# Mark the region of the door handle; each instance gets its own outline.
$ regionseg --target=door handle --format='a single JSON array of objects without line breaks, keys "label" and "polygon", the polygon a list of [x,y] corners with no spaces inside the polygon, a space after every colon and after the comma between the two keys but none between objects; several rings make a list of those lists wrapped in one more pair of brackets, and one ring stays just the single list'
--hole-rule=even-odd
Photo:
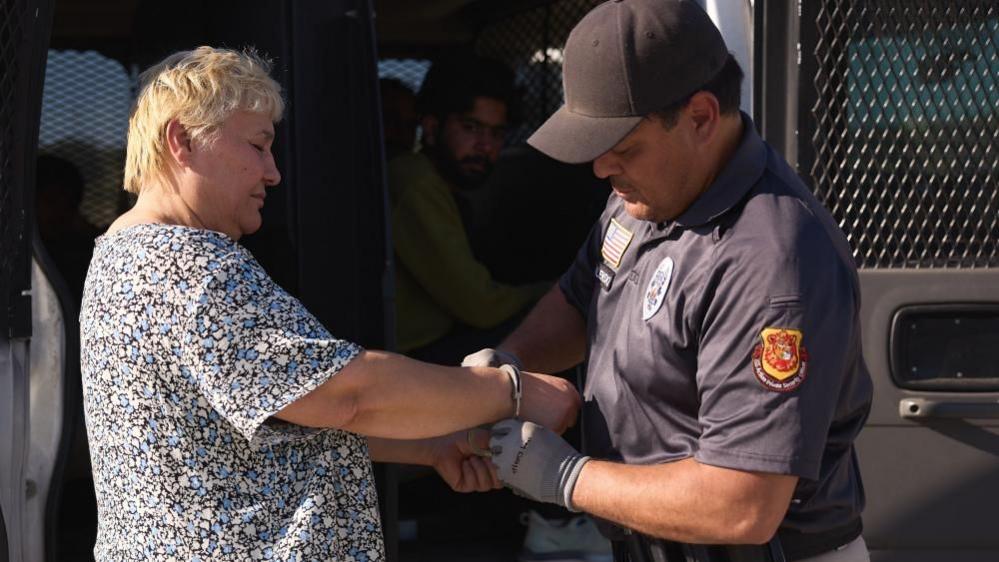
[{"label": "door handle", "polygon": [[899,414],[902,418],[911,419],[947,418],[951,419],[966,418],[999,418],[999,400],[967,401],[951,401],[920,398],[906,398],[899,401]]}]

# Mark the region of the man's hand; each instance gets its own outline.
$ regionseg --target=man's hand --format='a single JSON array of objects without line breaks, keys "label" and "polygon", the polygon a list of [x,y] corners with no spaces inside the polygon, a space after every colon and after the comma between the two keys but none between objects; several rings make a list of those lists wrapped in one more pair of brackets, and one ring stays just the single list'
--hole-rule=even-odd
[{"label": "man's hand", "polygon": [[520,419],[531,421],[550,429],[559,434],[575,424],[582,403],[578,392],[573,384],[565,379],[553,376],[526,372],[521,372],[522,393]]},{"label": "man's hand", "polygon": [[517,357],[511,353],[501,350],[490,348],[485,348],[477,352],[466,356],[461,363],[461,367],[492,367],[497,368],[505,364],[513,365],[522,370],[524,367]]},{"label": "man's hand", "polygon": [[475,446],[481,450],[488,447],[489,432],[478,429],[465,430],[431,440],[431,465],[452,489],[460,493],[475,492],[484,492],[497,489],[502,487],[495,470],[488,460],[474,453],[472,439]]},{"label": "man's hand", "polygon": [[533,423],[509,419],[495,424],[492,429],[490,443],[493,464],[496,468],[500,480],[519,494],[538,501],[555,503],[575,512],[571,500],[575,483],[583,466],[590,458],[582,455],[552,431]]}]

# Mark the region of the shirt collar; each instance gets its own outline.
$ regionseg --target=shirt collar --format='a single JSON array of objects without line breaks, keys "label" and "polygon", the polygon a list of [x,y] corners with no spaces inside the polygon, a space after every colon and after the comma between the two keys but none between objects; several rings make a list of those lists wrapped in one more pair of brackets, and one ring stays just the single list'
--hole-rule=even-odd
[{"label": "shirt collar", "polygon": [[767,152],[766,146],[756,131],[753,121],[747,114],[741,113],[743,125],[743,136],[737,149],[707,190],[685,211],[672,222],[683,227],[691,227],[705,224],[714,220],[728,211],[737,204],[761,176],[766,166]]}]

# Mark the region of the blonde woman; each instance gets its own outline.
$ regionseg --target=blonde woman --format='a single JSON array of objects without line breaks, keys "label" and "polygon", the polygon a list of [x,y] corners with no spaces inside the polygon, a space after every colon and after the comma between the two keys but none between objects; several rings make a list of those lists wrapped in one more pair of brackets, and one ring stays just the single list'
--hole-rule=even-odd
[{"label": "blonde woman", "polygon": [[562,379],[505,368],[452,368],[429,365],[384,352],[368,351],[331,335],[300,303],[275,284],[237,240],[259,228],[267,191],[281,181],[271,153],[275,127],[284,109],[279,87],[268,75],[268,63],[251,53],[203,47],[175,54],[148,70],[130,122],[125,187],[139,197],[133,209],[121,216],[97,242],[86,285],[81,314],[85,405],[99,512],[99,527],[95,553],[97,560],[154,559],[215,560],[382,560],[384,556],[370,459],[431,465],[458,491],[482,491],[500,487],[491,467],[472,452],[463,429],[504,418],[519,410],[521,416],[561,431],[574,420],[579,395]]}]

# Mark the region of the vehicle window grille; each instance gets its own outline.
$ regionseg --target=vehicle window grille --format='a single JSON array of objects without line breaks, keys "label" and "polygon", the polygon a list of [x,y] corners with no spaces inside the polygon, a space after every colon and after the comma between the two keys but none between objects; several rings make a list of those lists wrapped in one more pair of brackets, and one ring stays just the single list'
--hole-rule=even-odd
[{"label": "vehicle window grille", "polygon": [[396,79],[400,81],[415,93],[419,91],[426,74],[430,66],[430,61],[422,59],[404,59],[388,58],[379,61],[378,66],[379,78],[385,78]]},{"label": "vehicle window grille", "polygon": [[120,63],[93,51],[49,50],[47,61],[39,136],[39,153],[57,156],[73,163],[80,171],[85,183],[84,196],[80,209],[86,220],[99,227],[106,226],[128,207],[127,195],[123,190],[123,173],[129,112],[133,97],[133,80]]},{"label": "vehicle window grille", "polygon": [[823,0],[818,8],[814,82],[816,101],[810,112],[816,129],[809,140],[815,161],[803,171],[848,236],[860,266],[870,268],[978,268],[999,266],[999,53],[999,5],[993,0],[879,0]]},{"label": "vehicle window grille", "polygon": [[[24,226],[24,218],[14,212],[17,208],[13,174],[15,164],[13,147],[18,140],[16,136],[14,109],[17,105],[16,99],[19,71],[25,70],[18,67],[18,46],[21,42],[24,1],[0,1],[0,287],[9,288],[15,265],[15,259],[22,254],[14,245],[21,239]],[[0,294],[0,304],[7,305],[4,296]],[[6,305],[0,309],[0,314],[7,314]],[[0,321],[0,326],[6,326],[6,322]]]},{"label": "vehicle window grille", "polygon": [[520,126],[509,132],[508,143],[513,144],[522,142],[562,105],[563,97],[561,65],[563,47],[571,29],[600,0],[560,0],[511,15],[484,28],[477,37],[476,51],[483,55],[494,57],[505,62],[513,68],[519,84],[524,91]]}]

